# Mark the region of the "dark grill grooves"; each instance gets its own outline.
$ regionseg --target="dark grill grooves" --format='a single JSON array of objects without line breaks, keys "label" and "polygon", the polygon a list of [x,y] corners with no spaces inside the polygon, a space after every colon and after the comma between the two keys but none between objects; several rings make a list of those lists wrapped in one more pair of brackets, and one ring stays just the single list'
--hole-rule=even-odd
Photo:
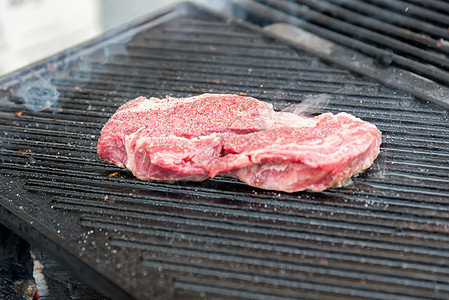
[{"label": "dark grill grooves", "polygon": [[[273,40],[254,28],[187,5],[180,7],[177,17],[152,28],[137,24],[124,33],[112,34],[110,38],[127,37],[123,44],[97,41],[62,55],[64,62],[57,56],[22,71],[0,79],[0,199],[2,220],[32,240],[39,236],[55,256],[68,261],[73,271],[80,273],[107,295],[123,299],[130,295],[144,300],[162,294],[172,298],[192,299],[219,297],[261,299],[357,299],[362,298],[393,299],[444,299],[449,297],[448,243],[449,239],[449,170],[448,113],[440,107],[414,98],[402,91],[393,90]],[[220,177],[200,183],[190,182],[167,183],[137,181],[130,173],[103,162],[96,156],[96,143],[102,126],[122,103],[139,95],[159,97],[196,95],[205,92],[229,92],[252,96],[272,102],[278,110],[318,94],[329,94],[329,104],[318,111],[346,111],[376,124],[384,132],[382,151],[374,166],[354,179],[352,185],[319,193],[309,192],[290,194],[258,190],[232,179]],[[20,90],[27,84],[36,88],[37,73],[61,93],[57,107],[34,113],[26,109]],[[428,33],[431,37],[418,43],[419,34],[399,27],[405,21],[420,25],[428,16],[414,13],[396,21],[395,26],[381,25],[375,33],[394,28],[393,36],[405,33],[400,42],[411,40],[424,47],[430,46],[437,53],[447,53],[447,46],[436,47],[435,30]],[[334,12],[341,17],[352,16],[373,5],[354,1],[341,1],[345,4]],[[321,8],[320,14],[328,14],[324,1],[295,1]],[[409,0],[432,10],[442,3]],[[373,1],[379,12],[391,4]],[[23,222],[14,221],[12,214]]]},{"label": "dark grill grooves", "polygon": [[[262,26],[271,25],[266,28],[270,33],[281,35],[297,47],[315,55],[364,75],[373,77],[389,86],[394,86],[409,92],[418,97],[449,107],[446,95],[449,95],[449,45],[447,41],[449,37],[447,22],[442,22],[442,15],[438,9],[428,10],[423,2],[418,6],[397,0],[385,1],[357,0],[353,1],[327,0],[283,0],[279,1],[269,0],[243,0],[235,3],[234,10],[236,15]],[[302,28],[310,34],[300,33],[292,27]],[[315,42],[320,36],[330,42]],[[314,38],[307,38],[311,34]]]}]

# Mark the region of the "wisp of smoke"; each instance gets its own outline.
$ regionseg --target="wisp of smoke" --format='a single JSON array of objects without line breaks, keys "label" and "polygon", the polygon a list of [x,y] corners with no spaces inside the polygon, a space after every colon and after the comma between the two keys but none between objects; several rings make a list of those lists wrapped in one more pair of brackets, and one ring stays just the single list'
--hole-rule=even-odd
[{"label": "wisp of smoke", "polygon": [[331,95],[329,94],[319,94],[309,97],[305,98],[301,103],[292,105],[287,107],[282,110],[282,112],[289,112],[294,114],[303,116],[310,115],[323,110],[328,105]]},{"label": "wisp of smoke", "polygon": [[29,110],[34,112],[38,112],[51,107],[55,110],[58,99],[60,94],[56,88],[46,79],[39,74],[36,74],[35,80],[28,84],[24,84],[16,93],[24,102],[24,104]]},{"label": "wisp of smoke", "polygon": [[89,83],[91,79],[93,68],[99,69],[104,65],[112,60],[115,56],[120,55],[121,62],[128,58],[128,53],[126,47],[126,43],[134,37],[136,32],[126,32],[109,40],[107,44],[101,44],[92,46],[85,49],[79,49],[69,50],[62,54],[53,58],[46,64],[46,68],[41,71],[33,71],[22,75],[30,79],[24,81],[16,91],[16,95],[22,99],[24,104],[30,111],[39,112],[49,108],[55,113],[59,112],[63,104],[59,99],[61,94],[51,80],[55,79],[62,80],[69,79],[77,89],[73,89],[73,91],[64,91],[64,98],[71,97],[75,91]]}]

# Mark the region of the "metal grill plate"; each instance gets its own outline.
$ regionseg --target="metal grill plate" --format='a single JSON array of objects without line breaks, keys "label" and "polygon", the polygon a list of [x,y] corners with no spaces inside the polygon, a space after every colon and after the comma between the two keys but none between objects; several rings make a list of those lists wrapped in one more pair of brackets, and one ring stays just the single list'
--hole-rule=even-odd
[{"label": "metal grill plate", "polygon": [[[441,108],[319,60],[269,37],[262,31],[244,23],[224,18],[192,5],[183,5],[163,13],[9,75],[1,79],[0,114],[0,215],[3,222],[31,242],[37,244],[81,278],[111,298],[223,298],[278,299],[282,298],[323,299],[371,298],[376,299],[443,299],[449,297],[448,241],[449,209],[449,170],[448,113]],[[218,178],[201,182],[144,182],[137,180],[129,173],[101,161],[96,154],[96,143],[102,126],[122,103],[139,95],[159,97],[196,95],[204,92],[239,93],[271,102],[279,109],[319,94],[329,94],[329,105],[321,110],[335,112],[345,111],[374,123],[384,133],[381,153],[373,167],[354,179],[352,185],[319,193],[308,192],[289,194],[255,189],[229,178]]]},{"label": "metal grill plate", "polygon": [[[302,36],[296,46],[305,51],[324,60],[377,80],[390,87],[402,89],[419,98],[429,100],[449,109],[449,63],[448,22],[442,13],[448,11],[449,5],[439,1],[415,0],[405,2],[401,0],[284,0],[242,0],[233,2],[233,14],[256,24],[269,27],[269,30],[290,40],[295,40],[298,36]],[[291,26],[295,30],[287,29],[285,25]],[[284,24],[281,29],[276,27]]]}]

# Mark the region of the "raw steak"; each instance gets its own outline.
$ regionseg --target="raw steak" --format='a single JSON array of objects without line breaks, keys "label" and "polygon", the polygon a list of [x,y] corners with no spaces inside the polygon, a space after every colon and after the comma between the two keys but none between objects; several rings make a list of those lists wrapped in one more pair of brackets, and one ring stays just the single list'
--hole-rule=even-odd
[{"label": "raw steak", "polygon": [[123,105],[111,118],[101,132],[97,150],[99,156],[105,160],[118,166],[128,168],[137,178],[145,180],[201,180],[219,175],[236,177],[250,185],[260,188],[290,192],[306,190],[321,191],[329,187],[342,184],[352,176],[371,166],[378,153],[381,142],[381,133],[374,125],[345,113],[334,115],[330,113],[322,114],[314,118],[303,117],[290,113],[274,111],[272,105],[253,98],[234,95],[214,94],[204,94],[196,97],[184,98],[149,99],[139,97]]}]

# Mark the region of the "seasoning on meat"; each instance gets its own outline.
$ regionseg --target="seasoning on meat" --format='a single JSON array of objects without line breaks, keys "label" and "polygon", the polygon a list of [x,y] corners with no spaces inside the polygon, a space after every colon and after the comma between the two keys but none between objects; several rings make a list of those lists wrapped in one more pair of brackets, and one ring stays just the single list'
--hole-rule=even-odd
[{"label": "seasoning on meat", "polygon": [[231,176],[258,188],[291,192],[306,190],[319,191],[344,183],[352,176],[370,167],[378,154],[381,142],[381,133],[374,125],[346,113],[333,114],[325,113],[313,118],[301,116],[286,112],[275,112],[271,104],[250,97],[222,94],[205,94],[188,98],[170,98],[162,99],[139,97],[126,103],[114,114],[101,131],[97,152],[101,158],[120,167],[126,167],[138,178],[144,180],[164,180],[168,181],[187,180],[199,181],[219,175]]}]

